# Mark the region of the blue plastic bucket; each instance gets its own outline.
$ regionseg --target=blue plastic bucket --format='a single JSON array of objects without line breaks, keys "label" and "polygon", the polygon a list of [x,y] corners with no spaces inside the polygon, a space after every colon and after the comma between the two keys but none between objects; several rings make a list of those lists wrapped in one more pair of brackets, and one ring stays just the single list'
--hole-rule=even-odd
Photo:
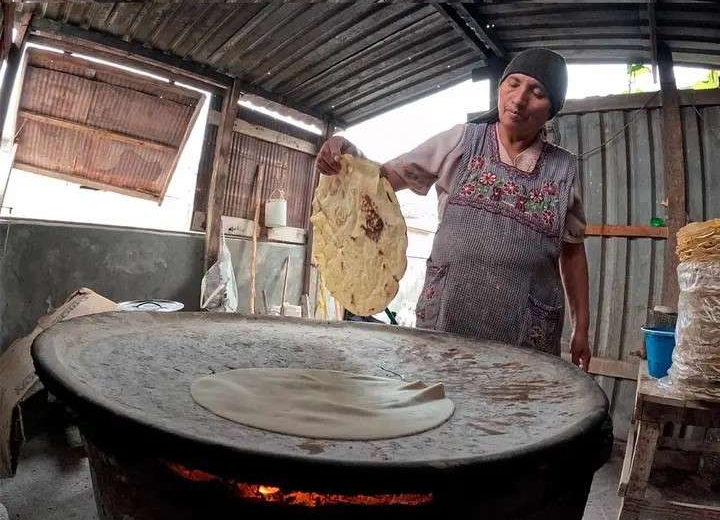
[{"label": "blue plastic bucket", "polygon": [[675,332],[673,328],[667,327],[657,327],[647,328],[643,327],[645,347],[647,355],[649,375],[656,378],[661,378],[667,375],[668,370],[672,363],[672,355],[675,344]]}]

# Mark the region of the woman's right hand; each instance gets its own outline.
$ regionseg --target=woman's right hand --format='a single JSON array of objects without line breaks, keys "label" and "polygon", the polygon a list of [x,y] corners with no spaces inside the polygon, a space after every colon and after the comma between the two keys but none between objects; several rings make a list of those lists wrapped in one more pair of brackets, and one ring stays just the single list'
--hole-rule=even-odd
[{"label": "woman's right hand", "polygon": [[339,136],[333,136],[326,141],[321,147],[316,159],[316,167],[322,174],[329,175],[335,175],[339,173],[341,166],[340,159],[343,154],[349,154],[355,156],[362,156],[358,149],[349,141],[343,137]]}]

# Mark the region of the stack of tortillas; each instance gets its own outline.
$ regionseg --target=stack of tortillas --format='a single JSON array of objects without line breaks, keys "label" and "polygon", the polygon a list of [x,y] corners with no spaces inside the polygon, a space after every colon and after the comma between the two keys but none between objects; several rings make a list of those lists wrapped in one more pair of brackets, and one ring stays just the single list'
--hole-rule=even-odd
[{"label": "stack of tortillas", "polygon": [[400,280],[406,270],[407,228],[392,186],[380,173],[380,166],[372,161],[343,154],[341,159],[342,167],[337,175],[321,175],[313,202],[314,256],[327,289],[344,307],[354,314],[362,316],[372,315],[384,310],[397,293]]},{"label": "stack of tortillas", "polygon": [[681,261],[677,269],[679,290],[677,326],[675,331],[676,343],[673,353],[673,362],[669,372],[669,380],[676,389],[695,398],[720,400],[720,218],[708,221],[692,223],[680,229],[677,234],[677,252]]},{"label": "stack of tortillas", "polygon": [[720,219],[714,219],[709,221],[692,223],[685,226],[678,231],[677,236],[677,253],[681,262],[713,260],[720,261]]}]

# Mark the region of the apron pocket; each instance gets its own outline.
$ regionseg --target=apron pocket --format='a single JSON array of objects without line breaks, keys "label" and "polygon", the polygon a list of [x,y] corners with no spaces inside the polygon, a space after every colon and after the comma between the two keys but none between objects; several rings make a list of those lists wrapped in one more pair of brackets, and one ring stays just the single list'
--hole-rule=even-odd
[{"label": "apron pocket", "polygon": [[446,277],[448,265],[437,265],[428,260],[424,284],[416,308],[416,326],[419,328],[434,329],[438,319],[441,302],[446,282]]},{"label": "apron pocket", "polygon": [[527,324],[523,340],[521,345],[532,348],[539,351],[557,355],[560,355],[560,338],[562,331],[563,306],[550,306],[529,295],[528,298],[528,307],[526,312],[527,320]]}]

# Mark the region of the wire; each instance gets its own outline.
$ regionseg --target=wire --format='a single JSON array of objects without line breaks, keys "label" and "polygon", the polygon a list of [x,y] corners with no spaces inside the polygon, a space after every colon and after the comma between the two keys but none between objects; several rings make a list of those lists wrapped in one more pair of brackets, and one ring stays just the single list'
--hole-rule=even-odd
[{"label": "wire", "polygon": [[699,118],[702,122],[706,123],[707,125],[708,130],[720,141],[720,134],[716,133],[715,129],[710,126],[707,123],[704,118],[704,117],[695,105],[693,103],[692,107],[697,114]]},{"label": "wire", "polygon": [[631,126],[639,116],[658,95],[661,92],[657,91],[651,96],[650,96],[643,106],[635,112],[626,125],[607,140],[598,146],[577,156],[579,160],[591,155],[604,148],[624,133],[627,128]]}]

